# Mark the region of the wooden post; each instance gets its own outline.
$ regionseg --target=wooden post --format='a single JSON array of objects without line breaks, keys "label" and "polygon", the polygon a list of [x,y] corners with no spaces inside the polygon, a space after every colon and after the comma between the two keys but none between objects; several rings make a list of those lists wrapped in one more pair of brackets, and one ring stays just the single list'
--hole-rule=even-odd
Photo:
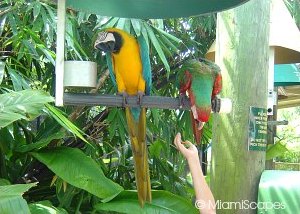
[{"label": "wooden post", "polygon": [[56,58],[55,75],[56,73],[55,82],[55,105],[58,106],[63,106],[64,101],[63,103],[64,87],[63,85],[64,81],[64,64],[65,58],[64,60],[65,39],[65,27],[66,7],[66,0],[58,0],[57,3],[57,33],[56,54]]},{"label": "wooden post", "polygon": [[234,9],[223,12],[218,14],[217,23],[216,58],[216,62],[221,68],[223,79],[223,88],[222,95],[232,99],[233,103],[232,113],[224,115],[214,115],[212,151],[211,187],[217,203],[218,213],[227,214],[240,214],[256,213],[256,209],[251,209],[242,203],[257,202],[257,194],[259,181],[261,174],[265,167],[265,151],[248,151],[248,135],[249,107],[252,106],[267,108],[267,83],[269,60],[269,34],[270,0],[252,0],[245,4]]}]

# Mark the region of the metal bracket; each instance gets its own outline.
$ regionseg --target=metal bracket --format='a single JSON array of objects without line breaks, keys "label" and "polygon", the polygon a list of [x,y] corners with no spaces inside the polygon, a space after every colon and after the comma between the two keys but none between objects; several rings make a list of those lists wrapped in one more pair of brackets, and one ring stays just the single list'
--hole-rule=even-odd
[{"label": "metal bracket", "polygon": [[267,122],[268,126],[275,126],[284,125],[288,125],[288,121],[284,120],[282,121],[269,121]]},{"label": "metal bracket", "polygon": [[212,111],[215,113],[220,111],[221,107],[221,99],[217,97],[216,97],[212,100],[211,105],[212,103]]}]

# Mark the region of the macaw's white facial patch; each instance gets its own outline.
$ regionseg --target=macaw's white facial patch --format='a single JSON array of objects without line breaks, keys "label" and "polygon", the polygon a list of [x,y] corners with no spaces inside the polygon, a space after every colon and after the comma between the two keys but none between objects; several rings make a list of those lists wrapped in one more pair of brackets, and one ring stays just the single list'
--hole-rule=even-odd
[{"label": "macaw's white facial patch", "polygon": [[99,32],[98,36],[95,42],[94,47],[96,48],[97,45],[101,43],[111,42],[111,41],[115,42],[115,38],[113,34],[109,32],[103,31],[101,32]]}]

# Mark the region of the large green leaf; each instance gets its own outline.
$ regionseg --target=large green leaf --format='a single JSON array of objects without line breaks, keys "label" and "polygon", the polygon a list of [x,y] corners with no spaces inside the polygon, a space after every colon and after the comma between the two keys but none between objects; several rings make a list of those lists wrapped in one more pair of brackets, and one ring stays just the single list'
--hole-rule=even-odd
[{"label": "large green leaf", "polygon": [[9,67],[8,66],[7,70],[13,84],[14,90],[16,91],[20,91],[24,89],[30,89],[30,87],[28,83],[27,83],[25,79],[27,78],[22,75],[16,70]]},{"label": "large green leaf", "polygon": [[177,214],[187,213],[191,214],[196,213],[200,213],[194,206],[191,201],[166,191],[152,191],[152,203],[145,203],[144,208],[141,208],[139,204],[136,192],[130,191],[124,191],[111,201],[106,203],[100,203],[95,206],[95,209],[99,211],[112,211],[121,213],[136,214],[152,213],[161,214],[174,214],[179,213]]},{"label": "large green leaf", "polygon": [[67,212],[62,208],[57,208],[52,205],[50,201],[40,201],[35,203],[29,204],[30,213],[33,214],[67,214]]},{"label": "large green leaf", "polygon": [[43,163],[49,168],[56,174],[64,180],[72,185],[85,190],[101,198],[111,198],[115,196],[121,192],[123,188],[109,179],[105,177],[99,165],[91,158],[87,156],[80,150],[76,148],[61,147],[49,150],[36,153],[37,152],[32,153],[33,156]]},{"label": "large green leaf", "polygon": [[36,185],[36,183],[31,183],[33,184],[26,184],[8,185],[0,186],[0,213],[3,214],[10,214],[14,213],[23,214],[30,214],[30,213],[26,200],[22,198],[22,194],[32,187]]},{"label": "large green leaf", "polygon": [[5,63],[1,61],[0,62],[0,84],[1,84],[3,79],[4,73]]},{"label": "large green leaf", "polygon": [[33,90],[29,89],[17,92],[12,92],[0,95],[0,128],[7,126],[15,121],[20,119],[31,120],[40,115],[41,111],[46,103],[54,101],[50,95],[43,91],[37,90]]},{"label": "large green leaf", "polygon": [[269,145],[266,152],[266,160],[270,160],[276,157],[278,157],[284,154],[284,152],[290,151],[286,148],[286,146],[280,142],[277,142],[277,143],[273,145]]}]

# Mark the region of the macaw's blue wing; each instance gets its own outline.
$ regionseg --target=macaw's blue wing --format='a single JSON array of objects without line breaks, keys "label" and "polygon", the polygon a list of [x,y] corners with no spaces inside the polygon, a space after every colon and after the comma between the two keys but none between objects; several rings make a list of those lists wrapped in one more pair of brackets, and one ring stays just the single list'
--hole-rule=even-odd
[{"label": "macaw's blue wing", "polygon": [[110,76],[111,79],[115,87],[117,86],[115,76],[114,74],[112,58],[110,54],[106,54],[107,65],[109,70]]},{"label": "macaw's blue wing", "polygon": [[143,77],[146,83],[145,93],[146,95],[150,95],[151,92],[152,82],[151,66],[150,61],[149,48],[147,43],[143,36],[139,36],[137,39],[139,44],[141,60],[142,61],[143,73]]}]

